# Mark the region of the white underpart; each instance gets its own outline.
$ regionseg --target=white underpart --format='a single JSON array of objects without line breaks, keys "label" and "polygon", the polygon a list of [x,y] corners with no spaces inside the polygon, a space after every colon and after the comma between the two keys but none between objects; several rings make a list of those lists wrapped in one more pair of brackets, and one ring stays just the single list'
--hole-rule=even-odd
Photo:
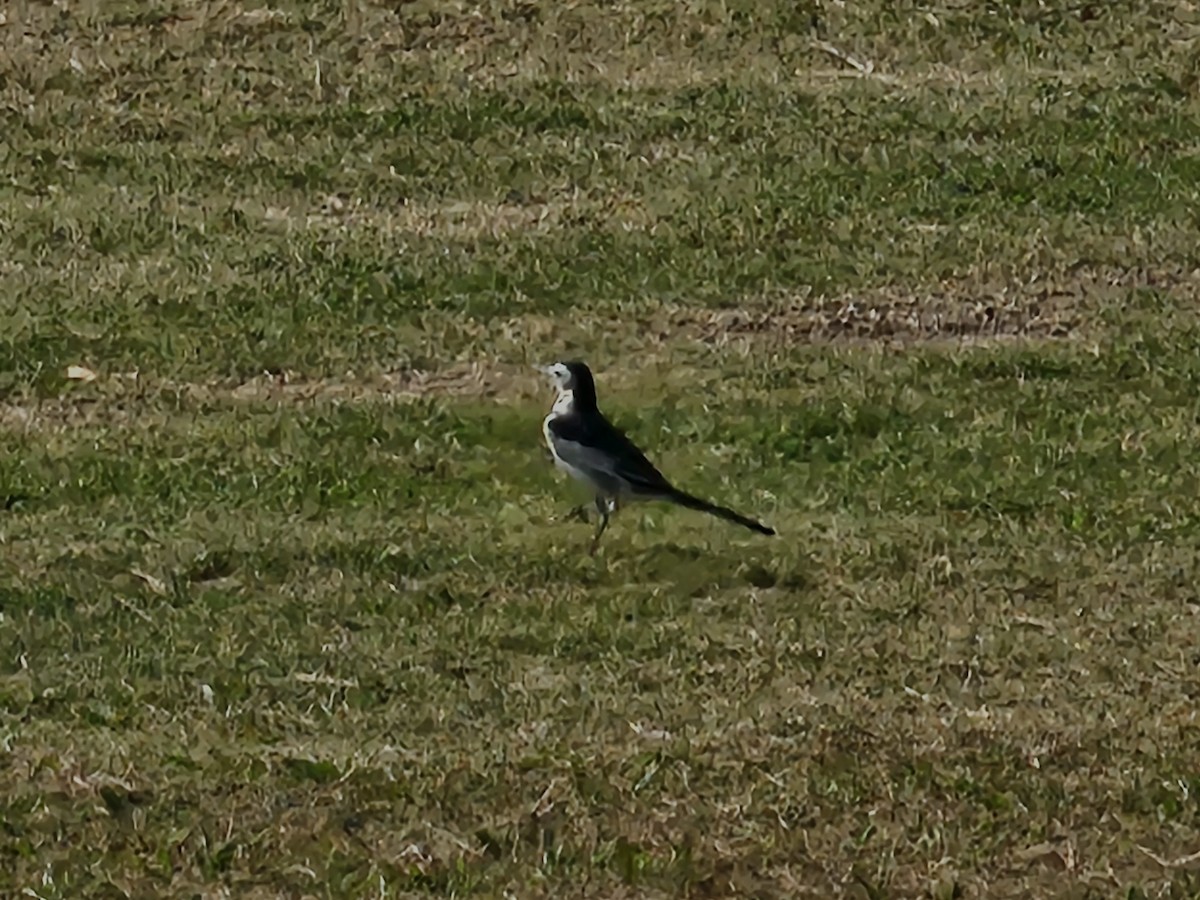
[{"label": "white underpart", "polygon": [[560,457],[557,451],[554,437],[550,429],[551,422],[560,416],[570,412],[573,405],[573,391],[560,389],[557,397],[550,412],[543,421],[543,432],[546,443],[550,450],[557,468],[567,473],[578,480],[588,482],[581,472],[568,464]]},{"label": "white underpart", "polygon": [[596,486],[584,472],[566,462],[557,452],[555,439],[550,429],[550,423],[560,416],[570,413],[574,405],[573,391],[561,388],[550,412],[546,417],[543,424],[543,432],[546,443],[550,450],[557,468],[586,485],[592,490],[596,491]]}]

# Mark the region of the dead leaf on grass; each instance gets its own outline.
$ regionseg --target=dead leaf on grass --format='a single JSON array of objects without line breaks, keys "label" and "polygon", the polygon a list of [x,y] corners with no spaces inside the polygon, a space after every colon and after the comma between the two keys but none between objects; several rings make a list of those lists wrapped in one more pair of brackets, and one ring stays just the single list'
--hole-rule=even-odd
[{"label": "dead leaf on grass", "polygon": [[1077,862],[1073,846],[1068,842],[1055,842],[1047,841],[1020,851],[1017,855],[1020,860],[1029,864],[1038,863],[1056,871],[1066,871],[1075,869]]},{"label": "dead leaf on grass", "polygon": [[1138,849],[1165,869],[1183,869],[1191,871],[1200,870],[1200,851],[1173,860],[1169,860],[1158,855],[1143,845],[1137,845]]},{"label": "dead leaf on grass", "polygon": [[143,581],[152,592],[160,596],[166,596],[168,592],[168,587],[164,581],[137,568],[132,568],[131,574]]},{"label": "dead leaf on grass", "polygon": [[1048,620],[1040,618],[1018,614],[1013,616],[1012,620],[1015,625],[1024,626],[1039,629],[1048,635],[1053,635],[1056,631],[1054,624]]},{"label": "dead leaf on grass", "polygon": [[335,687],[350,688],[358,687],[358,681],[355,679],[341,679],[319,673],[295,672],[292,676],[293,680],[301,683]]}]

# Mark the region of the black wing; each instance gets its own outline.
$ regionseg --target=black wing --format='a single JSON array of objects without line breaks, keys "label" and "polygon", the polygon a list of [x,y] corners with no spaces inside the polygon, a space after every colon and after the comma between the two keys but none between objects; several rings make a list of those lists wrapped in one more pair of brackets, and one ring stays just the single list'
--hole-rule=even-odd
[{"label": "black wing", "polygon": [[549,422],[549,429],[557,440],[556,450],[566,463],[580,469],[595,471],[624,480],[636,493],[657,494],[674,490],[667,480],[628,437],[599,414],[585,418],[577,414],[557,417]]}]

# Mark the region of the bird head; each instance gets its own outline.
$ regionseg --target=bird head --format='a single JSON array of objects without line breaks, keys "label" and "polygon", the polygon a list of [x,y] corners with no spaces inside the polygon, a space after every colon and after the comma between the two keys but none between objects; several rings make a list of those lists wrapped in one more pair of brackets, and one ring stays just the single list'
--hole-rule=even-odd
[{"label": "bird head", "polygon": [[577,402],[595,404],[595,387],[592,374],[585,362],[575,361],[556,362],[549,365],[540,365],[535,367],[549,378],[560,396],[571,393]]}]

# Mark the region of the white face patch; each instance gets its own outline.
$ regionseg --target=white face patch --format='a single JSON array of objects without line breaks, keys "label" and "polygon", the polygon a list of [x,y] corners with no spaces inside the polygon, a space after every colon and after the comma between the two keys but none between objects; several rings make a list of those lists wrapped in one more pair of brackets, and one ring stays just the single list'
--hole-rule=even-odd
[{"label": "white face patch", "polygon": [[572,379],[571,373],[567,366],[561,363],[555,363],[547,366],[540,366],[539,369],[548,376],[557,391],[562,392],[566,390]]}]

